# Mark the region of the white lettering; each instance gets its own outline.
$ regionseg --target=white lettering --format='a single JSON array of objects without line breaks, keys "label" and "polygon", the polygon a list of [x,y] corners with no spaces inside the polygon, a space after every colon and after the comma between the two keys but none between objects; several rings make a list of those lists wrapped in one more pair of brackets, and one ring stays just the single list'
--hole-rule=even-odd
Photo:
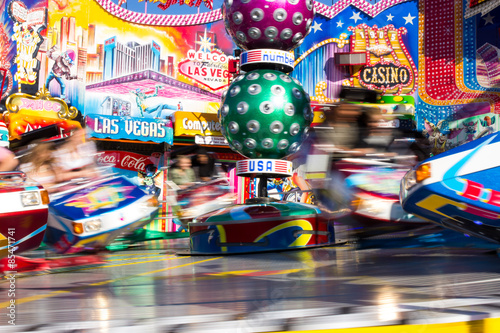
[{"label": "white lettering", "polygon": [[141,135],[145,137],[147,137],[149,134],[149,127],[147,122],[141,122]]},{"label": "white lettering", "polygon": [[133,124],[133,134],[136,136],[140,136],[140,122],[138,121],[134,121]]},{"label": "white lettering", "polygon": [[135,158],[129,155],[126,155],[121,161],[121,166],[126,168],[138,170],[145,171],[145,162],[147,158],[145,157]]},{"label": "white lettering", "polygon": [[101,129],[99,127],[99,118],[96,118],[94,122],[94,131],[97,133],[102,133]]},{"label": "white lettering", "polygon": [[125,132],[129,135],[131,134],[133,129],[132,125],[132,121],[130,120],[126,120],[125,123]]},{"label": "white lettering", "polygon": [[149,135],[152,137],[158,137],[157,132],[157,127],[159,124],[153,122],[153,123],[150,124]]},{"label": "white lettering", "polygon": [[104,118],[103,121],[102,132],[104,133],[108,133],[109,135],[110,131],[111,122],[109,118]]},{"label": "white lettering", "polygon": [[163,125],[164,124],[158,124],[158,137],[161,138],[165,137],[166,135],[166,131]]},{"label": "white lettering", "polygon": [[119,132],[119,126],[117,125],[118,119],[112,119],[111,122],[111,128],[110,133],[113,134],[118,134]]},{"label": "white lettering", "polygon": [[98,164],[116,164],[116,159],[114,155],[105,155],[105,153],[101,153],[97,156],[96,160]]}]

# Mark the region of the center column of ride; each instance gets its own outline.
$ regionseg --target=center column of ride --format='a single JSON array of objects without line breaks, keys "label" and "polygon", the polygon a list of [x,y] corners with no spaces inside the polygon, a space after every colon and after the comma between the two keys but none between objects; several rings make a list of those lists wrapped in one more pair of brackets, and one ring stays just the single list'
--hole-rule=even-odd
[{"label": "center column of ride", "polygon": [[238,253],[277,250],[325,244],[334,240],[333,222],[322,220],[318,207],[298,203],[278,201],[267,197],[267,178],[283,178],[292,176],[292,162],[283,158],[296,152],[305,138],[313,117],[309,97],[298,80],[287,75],[293,70],[294,56],[291,50],[298,46],[311,29],[315,12],[313,0],[225,0],[222,9],[225,26],[228,33],[243,51],[240,57],[242,74],[236,77],[223,96],[218,114],[222,129],[231,149],[249,158],[237,163],[237,175],[259,179],[257,198],[249,199],[244,205],[236,205],[196,218],[189,226],[191,238],[191,253],[203,254]]}]

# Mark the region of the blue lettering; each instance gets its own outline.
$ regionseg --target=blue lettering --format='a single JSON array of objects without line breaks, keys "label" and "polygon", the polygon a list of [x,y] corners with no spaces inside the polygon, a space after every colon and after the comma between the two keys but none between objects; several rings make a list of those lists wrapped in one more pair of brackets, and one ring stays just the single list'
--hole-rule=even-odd
[{"label": "blue lettering", "polygon": [[263,171],[264,169],[263,161],[258,161],[258,171]]},{"label": "blue lettering", "polygon": [[274,170],[272,168],[273,166],[272,161],[267,161],[266,166],[266,171],[270,171]]},{"label": "blue lettering", "polygon": [[249,171],[254,171],[255,169],[255,161],[251,161],[247,162],[249,163]]}]

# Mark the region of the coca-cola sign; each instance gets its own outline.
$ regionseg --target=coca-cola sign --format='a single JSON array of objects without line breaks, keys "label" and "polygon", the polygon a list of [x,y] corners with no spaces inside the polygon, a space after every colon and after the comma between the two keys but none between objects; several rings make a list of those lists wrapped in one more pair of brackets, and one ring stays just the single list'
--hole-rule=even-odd
[{"label": "coca-cola sign", "polygon": [[137,171],[145,171],[145,167],[149,164],[158,165],[154,162],[157,158],[139,154],[129,152],[117,151],[102,151],[97,154],[97,160],[98,164],[111,166],[122,169],[126,170]]}]

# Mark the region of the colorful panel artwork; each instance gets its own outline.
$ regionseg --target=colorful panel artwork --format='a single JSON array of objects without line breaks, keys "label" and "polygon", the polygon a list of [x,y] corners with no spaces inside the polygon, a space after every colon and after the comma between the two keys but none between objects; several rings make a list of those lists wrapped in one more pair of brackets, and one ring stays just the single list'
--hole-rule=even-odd
[{"label": "colorful panel artwork", "polygon": [[[464,20],[463,11],[463,2],[459,0],[445,0],[438,3],[423,0],[419,4],[419,25],[424,37],[419,39],[419,80],[426,83],[418,87],[420,101],[417,114],[419,128],[423,128],[425,119],[435,124],[441,121],[444,134],[452,138],[450,148],[477,138],[484,130],[493,132],[495,118],[491,115],[500,112],[500,90],[496,87],[498,79],[498,66],[497,51],[500,46],[498,42],[498,24],[493,18],[498,9],[481,18],[480,17]],[[439,25],[432,24],[439,20]],[[477,127],[474,132],[474,123]]]},{"label": "colorful panel artwork", "polygon": [[[295,70],[290,74],[301,82],[313,101],[321,103],[332,103],[337,101],[341,87],[345,85],[363,88],[375,89],[384,95],[407,97],[415,94],[419,83],[417,65],[413,60],[418,58],[417,49],[418,44],[417,3],[410,1],[387,1],[369,2],[364,1],[334,1],[332,6],[316,2],[317,14],[312,24],[310,33],[295,51]],[[341,60],[339,53],[345,54]],[[365,74],[362,82],[360,74]],[[366,66],[366,72],[360,72]],[[363,57],[349,55],[359,55],[361,53]]]}]

